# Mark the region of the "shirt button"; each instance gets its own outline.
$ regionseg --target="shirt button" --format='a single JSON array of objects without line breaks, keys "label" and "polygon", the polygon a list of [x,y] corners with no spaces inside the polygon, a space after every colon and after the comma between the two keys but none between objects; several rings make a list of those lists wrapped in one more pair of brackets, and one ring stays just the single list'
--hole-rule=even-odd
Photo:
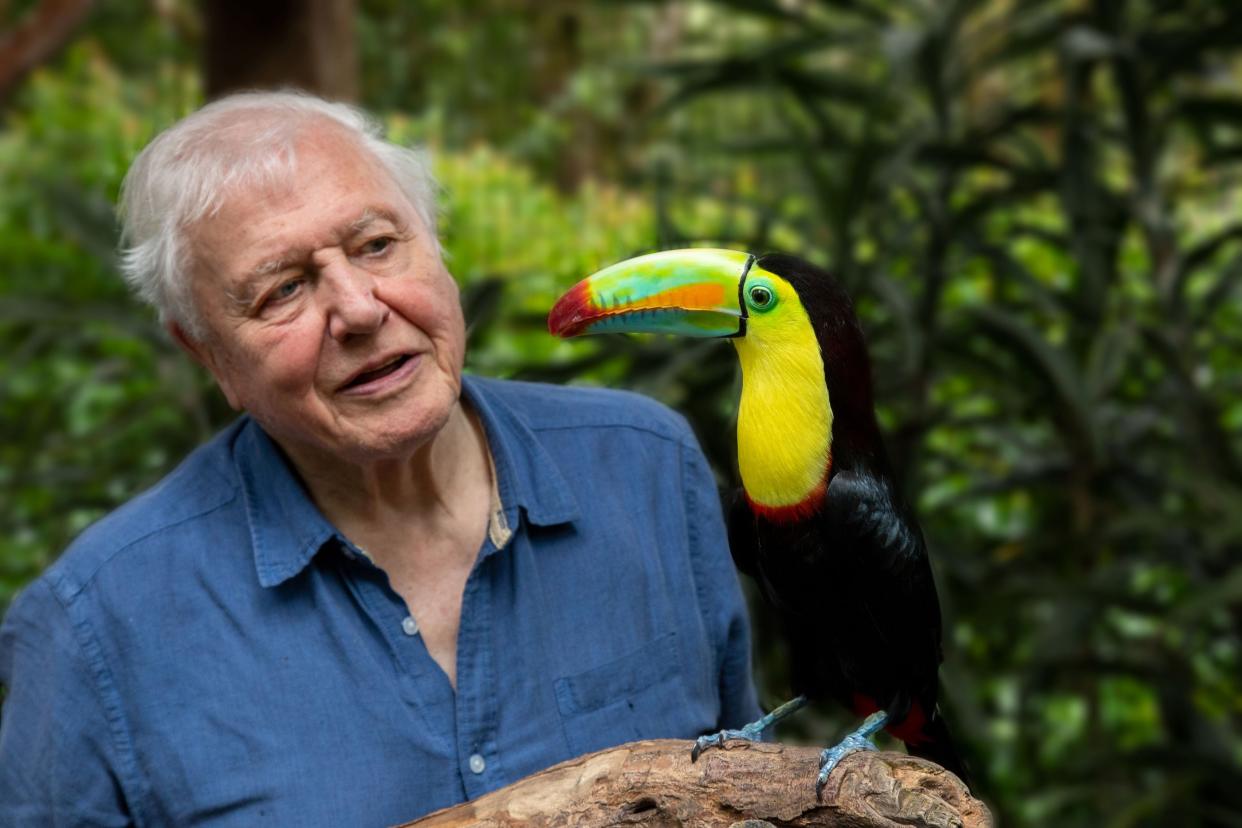
[{"label": "shirt button", "polygon": [[412,616],[407,616],[401,623],[402,629],[405,634],[409,636],[418,635],[419,629],[416,619]]},{"label": "shirt button", "polygon": [[480,774],[484,772],[486,765],[485,759],[482,755],[475,753],[469,759],[469,767],[472,772],[476,774]]}]

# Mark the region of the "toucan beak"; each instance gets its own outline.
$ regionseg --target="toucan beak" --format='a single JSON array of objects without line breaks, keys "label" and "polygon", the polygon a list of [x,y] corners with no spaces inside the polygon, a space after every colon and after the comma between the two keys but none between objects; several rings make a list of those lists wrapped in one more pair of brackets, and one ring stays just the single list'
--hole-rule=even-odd
[{"label": "toucan beak", "polygon": [[698,337],[726,337],[744,334],[746,313],[740,299],[740,288],[754,258],[747,253],[721,249],[679,249],[645,255],[619,262],[579,282],[558,300],[548,316],[549,332],[562,337],[604,333],[627,332],[665,333]]}]

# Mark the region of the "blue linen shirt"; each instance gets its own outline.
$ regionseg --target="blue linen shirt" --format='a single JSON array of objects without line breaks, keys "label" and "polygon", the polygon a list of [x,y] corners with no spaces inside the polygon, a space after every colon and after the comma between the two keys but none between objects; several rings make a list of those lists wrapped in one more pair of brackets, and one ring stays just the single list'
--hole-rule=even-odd
[{"label": "blue linen shirt", "polygon": [[640,738],[693,736],[757,718],[745,608],[729,557],[713,478],[683,418],[634,394],[465,378],[464,396],[482,418],[494,463],[499,504],[464,590],[458,641],[456,692],[431,657],[388,578],[322,516],[274,442],[246,416],[195,452],[159,484],[90,528],[13,603],[0,630],[0,681],[8,690],[0,715],[0,825],[251,825],[261,820],[300,825],[387,826],[483,794],[569,757]]}]

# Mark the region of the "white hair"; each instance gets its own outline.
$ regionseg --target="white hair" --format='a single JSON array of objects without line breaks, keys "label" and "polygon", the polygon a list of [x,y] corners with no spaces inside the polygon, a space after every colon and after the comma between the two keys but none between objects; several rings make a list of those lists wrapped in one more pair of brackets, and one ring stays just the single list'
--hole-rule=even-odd
[{"label": "white hair", "polygon": [[296,144],[309,128],[327,121],[344,128],[387,171],[434,237],[436,224],[435,183],[422,152],[385,141],[380,123],[359,109],[299,92],[242,92],[213,101],[162,132],[145,147],[132,164],[122,184],[119,211],[121,222],[121,270],[128,284],[142,299],[158,309],[161,322],[176,322],[191,338],[200,339],[206,331],[189,287],[193,264],[186,233],[198,221],[217,214],[232,189],[288,182],[296,171]]}]

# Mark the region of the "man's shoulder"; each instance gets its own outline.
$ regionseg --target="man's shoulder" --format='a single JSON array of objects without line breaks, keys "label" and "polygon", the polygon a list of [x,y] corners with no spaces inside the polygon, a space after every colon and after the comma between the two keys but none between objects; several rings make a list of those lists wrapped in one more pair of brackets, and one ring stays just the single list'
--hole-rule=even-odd
[{"label": "man's shoulder", "polygon": [[94,576],[120,554],[133,550],[170,547],[168,535],[190,527],[198,520],[215,512],[237,499],[239,495],[231,464],[231,445],[237,434],[247,424],[244,419],[226,428],[190,453],[180,464],[155,484],[86,528],[66,549],[44,575],[65,599],[86,586]]},{"label": "man's shoulder", "polygon": [[695,442],[690,427],[683,416],[660,402],[635,392],[587,386],[566,386],[532,382],[473,377],[473,381],[487,394],[499,400],[520,416],[532,431],[542,432],[572,429],[609,429],[624,428],[641,430],[663,438],[680,442]]}]

